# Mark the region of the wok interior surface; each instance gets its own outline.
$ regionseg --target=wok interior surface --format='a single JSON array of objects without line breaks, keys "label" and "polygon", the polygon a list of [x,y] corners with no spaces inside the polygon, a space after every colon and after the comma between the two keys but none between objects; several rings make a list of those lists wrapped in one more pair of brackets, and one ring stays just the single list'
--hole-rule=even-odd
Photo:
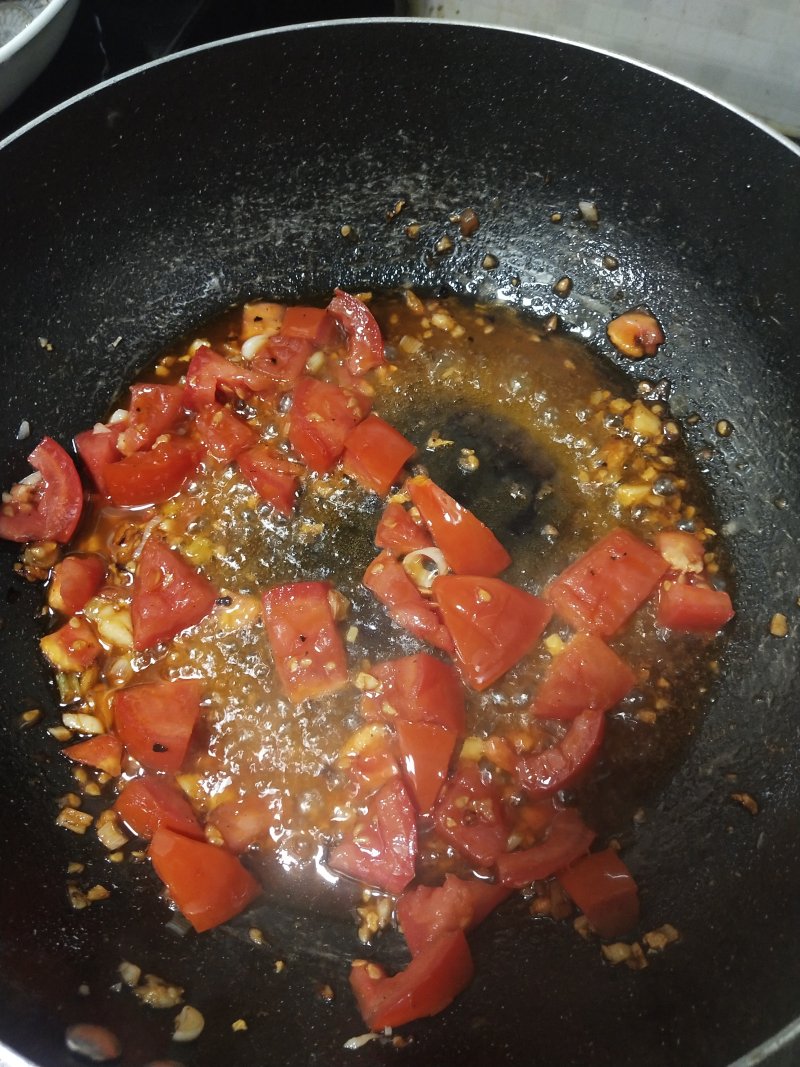
[{"label": "wok interior surface", "polygon": [[[71,778],[44,726],[57,722],[55,695],[39,652],[41,591],[14,575],[15,547],[0,545],[2,748],[0,844],[0,1037],[39,1064],[72,1062],[62,1047],[65,1025],[103,1021],[123,1038],[125,1066],[171,1056],[189,1064],[338,1064],[351,1055],[361,1063],[574,1065],[724,1066],[790,1022],[800,1013],[800,806],[797,743],[798,450],[800,157],[754,124],[678,83],[618,59],[561,42],[488,29],[394,21],[334,24],[259,35],[190,53],[109,84],[31,128],[0,150],[0,322],[4,377],[0,471],[4,488],[28,471],[23,457],[45,432],[63,442],[104,415],[116,391],[166,343],[233,303],[258,295],[287,299],[344,288],[373,289],[405,285],[510,302],[541,316],[554,313],[614,362],[603,328],[612,313],[643,304],[658,314],[669,342],[633,375],[671,381],[674,414],[702,416],[687,432],[714,492],[735,568],[737,609],[707,715],[673,781],[650,796],[625,856],[643,891],[643,931],[670,921],[682,938],[640,973],[610,967],[565,924],[534,923],[521,904],[507,906],[472,937],[477,979],[445,1015],[407,1028],[414,1040],[401,1052],[379,1041],[346,1053],[342,1043],[363,1030],[347,989],[348,960],[359,953],[353,923],[267,900],[257,917],[200,937],[171,935],[147,863],[110,865],[95,846],[54,826],[55,799],[70,788]],[[186,1000],[204,1012],[207,1030],[193,1046],[172,1046],[172,1012],[152,1012],[112,987],[122,958],[187,987]],[[114,892],[108,901],[74,913],[66,897],[66,865],[73,859]],[[447,216],[470,205],[479,214],[480,231],[463,242]],[[779,610],[791,620],[787,640],[769,636],[770,617]],[[578,217],[578,200],[597,201],[601,222],[593,227]],[[752,793],[761,808],[755,818],[729,799],[736,790]],[[20,730],[20,712],[44,708],[44,725]],[[443,233],[456,236],[452,255],[434,254]],[[566,300],[551,289],[563,274],[575,282]],[[265,930],[266,949],[246,937],[253,922]],[[31,442],[14,441],[21,419],[31,422]],[[409,204],[395,222],[385,216],[400,198]],[[735,427],[726,439],[713,430],[722,417]],[[412,218],[422,225],[418,241],[403,233]],[[330,1005],[318,997],[325,982],[336,992]],[[482,269],[485,253],[498,257],[496,270]],[[615,271],[600,265],[608,253],[620,261]]]}]

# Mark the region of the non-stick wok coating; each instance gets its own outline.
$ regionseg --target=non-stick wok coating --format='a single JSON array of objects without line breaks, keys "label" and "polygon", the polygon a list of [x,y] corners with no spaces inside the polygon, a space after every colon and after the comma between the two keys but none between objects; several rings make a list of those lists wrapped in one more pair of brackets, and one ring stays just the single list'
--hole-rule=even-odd
[{"label": "non-stick wok coating", "polygon": [[[565,924],[533,923],[523,906],[509,906],[473,936],[477,980],[444,1016],[410,1026],[414,1041],[401,1052],[375,1042],[356,1053],[342,1050],[344,1040],[363,1031],[346,987],[348,960],[356,948],[353,924],[268,906],[257,919],[272,944],[264,950],[247,941],[247,926],[179,939],[162,927],[168,916],[146,864],[110,865],[95,849],[54,826],[55,798],[68,790],[71,776],[42,725],[21,731],[19,713],[37,706],[56,722],[54,692],[37,649],[41,592],[12,573],[16,548],[0,545],[2,758],[0,810],[0,1035],[39,1064],[70,1063],[62,1035],[69,1022],[102,1021],[121,1035],[126,1066],[165,1056],[196,1065],[326,1064],[524,1064],[528,1067],[727,1065],[800,1014],[800,776],[798,772],[797,649],[800,351],[800,156],[764,130],[689,88],[630,63],[566,43],[489,29],[394,21],[337,24],[259,35],[194,52],[113,82],[35,125],[0,149],[0,341],[4,376],[0,470],[3,486],[27,472],[24,456],[45,432],[65,441],[104,414],[114,394],[162,344],[230,304],[262,293],[275,298],[404,284],[508,300],[543,315],[556,313],[615,361],[602,329],[613,311],[647,304],[664,324],[668,344],[634,374],[671,380],[674,413],[702,417],[688,433],[715,492],[736,570],[738,611],[707,715],[675,777],[652,792],[626,855],[644,894],[643,930],[671,921],[682,938],[641,973],[611,968]],[[187,987],[187,999],[206,1014],[206,1031],[194,1046],[170,1045],[171,1015],[149,1011],[112,987],[122,957]],[[90,855],[96,880],[114,888],[111,900],[72,912],[65,892],[66,864]],[[432,254],[453,210],[475,208],[481,230],[449,255]],[[597,201],[601,220],[595,228],[576,217],[580,199]],[[775,611],[787,614],[791,633],[784,641],[768,635]],[[762,809],[755,818],[728,797],[749,791]],[[555,297],[551,284],[566,273],[575,283],[569,299]],[[396,223],[385,214],[400,197],[410,205]],[[423,226],[417,242],[402,232],[412,217]],[[31,441],[15,441],[21,419],[30,421]],[[727,439],[713,431],[720,417],[735,427]],[[317,994],[326,981],[337,995],[329,1006]],[[480,267],[487,251],[500,260],[496,271]],[[619,258],[617,271],[600,266],[605,253]],[[230,1031],[239,1016],[248,1020],[247,1032]]]}]

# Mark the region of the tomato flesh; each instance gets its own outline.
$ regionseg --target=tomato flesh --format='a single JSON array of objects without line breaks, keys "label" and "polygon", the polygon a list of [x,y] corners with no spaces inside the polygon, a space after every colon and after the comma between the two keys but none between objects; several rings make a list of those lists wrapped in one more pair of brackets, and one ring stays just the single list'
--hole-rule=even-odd
[{"label": "tomato flesh", "polygon": [[137,384],[131,387],[128,424],[117,437],[116,447],[124,455],[150,448],[159,436],[173,428],[181,415],[183,407],[183,388],[177,385]]},{"label": "tomato flesh", "polygon": [[406,488],[414,504],[420,512],[437,546],[443,553],[451,569],[457,574],[495,576],[510,565],[511,557],[492,532],[471,512],[462,506],[427,477],[419,476],[408,480]]},{"label": "tomato flesh", "polygon": [[437,724],[459,734],[465,733],[465,701],[464,690],[458,674],[452,665],[427,653],[417,654],[375,664],[371,670],[381,684],[377,691],[365,692],[362,697],[362,712],[366,718],[381,717],[391,724],[401,720],[412,723],[426,723]]},{"label": "tomato flesh", "polygon": [[560,616],[576,629],[611,637],[651,595],[668,567],[666,560],[657,552],[627,530],[617,528],[602,538],[547,586],[544,595]]},{"label": "tomato flesh", "polygon": [[80,611],[99,589],[106,576],[106,564],[99,556],[91,555],[84,556],[68,555],[54,567],[48,597],[48,604],[55,610],[67,615],[73,615]]},{"label": "tomato flesh", "polygon": [[123,748],[121,741],[112,734],[101,734],[68,746],[61,750],[63,755],[75,762],[90,766],[114,777],[118,777],[121,772],[121,763]]},{"label": "tomato flesh", "polygon": [[607,711],[625,697],[635,685],[636,678],[632,670],[597,635],[577,634],[553,660],[530,708],[535,716],[569,719],[588,709]]},{"label": "tomato flesh", "polygon": [[452,1001],[470,982],[475,971],[466,938],[460,929],[443,934],[421,949],[406,968],[390,978],[378,964],[361,960],[355,960],[350,975],[350,983],[364,1022],[372,1031],[379,1031],[387,1027],[397,1027],[416,1019],[437,1014],[446,1008]]},{"label": "tomato flesh", "polygon": [[296,703],[318,698],[341,689],[347,682],[347,659],[343,641],[335,623],[329,600],[330,586],[324,582],[297,582],[275,587],[263,593],[262,612],[278,675],[288,698]]},{"label": "tomato flesh", "polygon": [[537,880],[549,878],[586,854],[597,834],[586,826],[576,809],[568,808],[556,812],[544,839],[527,848],[505,853],[497,858],[497,875],[501,884],[513,888],[521,888]]},{"label": "tomato flesh", "polygon": [[517,762],[516,775],[523,788],[533,797],[546,796],[571,785],[586,773],[595,761],[605,732],[605,714],[599,710],[591,709],[579,714],[572,720],[566,733],[562,740],[542,752],[521,757]]},{"label": "tomato flesh", "polygon": [[289,442],[308,468],[317,473],[323,473],[330,469],[342,454],[347,436],[350,432],[367,414],[371,405],[370,400],[359,393],[341,388],[331,383],[311,378],[301,378],[294,389],[289,429]]},{"label": "tomato flesh", "polygon": [[204,833],[188,800],[174,783],[164,778],[149,775],[132,779],[124,787],[113,807],[121,819],[137,836],[148,839],[152,838],[159,826],[163,826],[172,831],[204,841]]},{"label": "tomato flesh", "polygon": [[314,345],[306,340],[281,334],[269,338],[258,352],[252,362],[253,370],[270,378],[280,387],[281,392],[295,384],[305,371],[307,361],[314,351]]},{"label": "tomato flesh", "polygon": [[388,549],[400,557],[415,550],[433,546],[433,540],[425,527],[414,520],[407,510],[398,502],[389,502],[384,510],[378,524],[375,537],[375,544],[380,548]]},{"label": "tomato flesh", "polygon": [[637,924],[639,917],[639,903],[637,886],[627,867],[614,849],[607,849],[582,858],[559,874],[559,881],[569,896],[587,917],[591,925],[601,938],[613,939],[627,935]]},{"label": "tomato flesh", "polygon": [[435,810],[435,822],[438,833],[461,854],[481,867],[491,867],[506,849],[509,830],[498,788],[491,782],[485,781],[475,763],[464,761],[459,766],[441,794]]},{"label": "tomato flesh", "polygon": [[96,487],[101,494],[108,496],[105,478],[105,471],[108,465],[120,459],[121,455],[116,446],[117,435],[108,428],[104,427],[80,432],[74,439],[75,448],[89,472]]},{"label": "tomato flesh", "polygon": [[353,375],[363,375],[370,369],[385,363],[383,338],[377,322],[367,306],[361,300],[336,288],[335,294],[327,309],[330,314],[343,327],[347,340],[347,368]]},{"label": "tomato flesh", "polygon": [[543,600],[499,579],[458,575],[444,575],[436,578],[433,583],[433,594],[455,646],[456,655],[464,677],[473,689],[481,692],[503,675],[533,648],[550,620],[553,611]]},{"label": "tomato flesh", "polygon": [[662,586],[659,596],[656,620],[659,625],[669,629],[683,632],[710,633],[720,630],[735,614],[729,594],[702,584],[684,584],[673,582]]},{"label": "tomato flesh", "polygon": [[252,447],[247,448],[238,455],[237,462],[242,474],[253,487],[260,498],[285,516],[293,513],[299,485],[299,465],[276,453],[267,444],[257,444]]},{"label": "tomato flesh", "polygon": [[656,534],[654,541],[655,548],[668,564],[670,571],[680,574],[699,574],[703,572],[705,566],[704,559],[704,547],[697,537],[687,532],[678,530],[665,530]]},{"label": "tomato flesh", "polygon": [[400,893],[414,877],[417,851],[417,832],[415,811],[405,786],[399,778],[393,778],[376,793],[369,803],[366,820],[358,824],[353,832],[332,849],[328,858],[328,866],[333,870],[392,894]]},{"label": "tomato flesh", "polygon": [[398,561],[388,551],[383,551],[368,567],[362,579],[363,583],[387,609],[390,616],[398,625],[416,637],[450,654],[454,649],[453,639],[438,610],[424,598]]},{"label": "tomato flesh", "polygon": [[404,465],[416,451],[415,446],[389,424],[374,414],[370,414],[349,433],[345,440],[342,461],[345,471],[353,476],[360,484],[382,496],[387,494],[392,485],[397,479]]},{"label": "tomato flesh", "polygon": [[77,526],[83,507],[83,491],[78,473],[71,458],[59,444],[49,437],[44,437],[28,457],[28,462],[42,477],[34,487],[15,485],[11,492],[11,501],[0,504],[0,538],[18,543],[41,540],[53,540],[63,544],[69,541]]},{"label": "tomato flesh", "polygon": [[449,872],[441,886],[418,885],[406,890],[396,904],[396,915],[412,956],[416,956],[424,947],[442,934],[457,930],[469,931],[478,925],[501,903],[511,894],[509,887],[475,879],[463,879]]},{"label": "tomato flesh", "polygon": [[248,795],[237,800],[224,802],[216,806],[209,815],[208,823],[216,828],[221,834],[226,847],[235,854],[239,854],[247,850],[252,844],[267,844],[280,839],[282,818],[287,812],[288,799],[273,795],[265,797],[258,795]]},{"label": "tomato flesh", "polygon": [[172,437],[155,446],[151,451],[137,452],[108,464],[103,468],[102,479],[107,495],[117,507],[135,507],[163,502],[176,494],[185,484],[196,470],[201,458],[201,451],[196,445],[182,438]]},{"label": "tomato flesh", "polygon": [[211,611],[217,596],[217,591],[210,581],[158,538],[151,535],[142,550],[132,585],[131,615],[135,650],[141,651],[163,641],[167,641],[180,632],[200,622]]},{"label": "tomato flesh", "polygon": [[148,855],[158,876],[167,887],[171,899],[197,932],[202,932],[228,921],[246,908],[260,892],[259,884],[232,854],[225,849],[176,833],[161,825],[155,832],[148,850]]},{"label": "tomato flesh", "polygon": [[307,306],[293,306],[287,308],[283,317],[280,333],[285,336],[304,340],[315,347],[322,347],[329,344],[336,338],[336,322],[326,309]]},{"label": "tomato flesh", "polygon": [[195,428],[206,452],[222,463],[229,463],[248,447],[257,444],[258,433],[242,419],[233,413],[228,406],[211,404],[201,410],[195,419]]},{"label": "tomato flesh", "polygon": [[71,673],[80,673],[90,667],[102,652],[102,648],[92,627],[86,619],[75,615],[64,625],[40,640],[40,648],[52,665],[59,671]]},{"label": "tomato flesh", "polygon": [[236,364],[217,353],[207,346],[200,346],[192,358],[187,369],[183,403],[195,410],[216,403],[221,392],[223,399],[231,396],[270,393],[274,388],[272,377],[244,364]]},{"label": "tomato flesh", "polygon": [[199,718],[203,683],[194,679],[179,679],[174,681],[166,681],[140,684],[119,690],[115,695],[113,703],[116,730],[127,751],[147,770],[177,773],[182,768],[193,732]]},{"label": "tomato flesh", "polygon": [[446,779],[458,735],[452,730],[437,724],[422,722],[410,722],[399,720],[395,724],[396,742],[402,768],[417,810],[423,814],[432,809]]}]

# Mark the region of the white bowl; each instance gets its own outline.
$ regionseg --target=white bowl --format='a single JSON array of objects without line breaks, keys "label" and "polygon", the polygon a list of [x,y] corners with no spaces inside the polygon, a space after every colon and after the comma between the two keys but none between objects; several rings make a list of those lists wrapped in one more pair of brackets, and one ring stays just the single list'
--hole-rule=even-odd
[{"label": "white bowl", "polygon": [[0,47],[0,111],[6,107],[23,92],[48,64],[62,43],[77,11],[79,0],[50,0],[46,7],[9,41]]}]

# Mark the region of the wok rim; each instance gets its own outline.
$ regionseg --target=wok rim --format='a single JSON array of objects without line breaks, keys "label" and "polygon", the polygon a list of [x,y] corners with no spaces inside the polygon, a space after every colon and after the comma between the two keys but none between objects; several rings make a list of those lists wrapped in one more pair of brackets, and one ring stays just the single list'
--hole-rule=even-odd
[{"label": "wok rim", "polygon": [[[622,52],[618,52],[567,37],[493,23],[468,20],[405,16],[381,16],[344,19],[327,19],[267,28],[223,38],[187,48],[139,65],[104,80],[70,97],[19,127],[0,141],[0,152],[42,124],[56,118],[60,113],[110,87],[147,73],[150,69],[223,47],[274,35],[330,28],[409,25],[413,26],[458,27],[463,29],[504,33],[564,45],[630,65],[697,94],[765,134],[781,145],[800,161],[800,145],[762,119],[716,93],[701,86],[689,79]],[[758,1067],[797,1041],[800,1050],[800,1013],[791,1022],[741,1056],[729,1063],[728,1067]],[[5,1067],[37,1067],[36,1063],[0,1040],[0,1066]],[[42,14],[59,10],[69,0],[54,0]]]}]

